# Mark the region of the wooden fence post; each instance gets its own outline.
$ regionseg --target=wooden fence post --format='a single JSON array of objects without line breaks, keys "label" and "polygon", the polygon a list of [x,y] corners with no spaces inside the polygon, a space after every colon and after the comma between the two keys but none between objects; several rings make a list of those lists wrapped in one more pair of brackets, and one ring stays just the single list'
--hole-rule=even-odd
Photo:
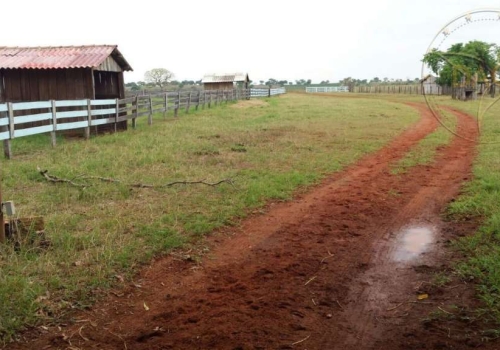
[{"label": "wooden fence post", "polygon": [[186,104],[186,114],[190,113],[189,112],[192,96],[192,92],[189,92],[189,95],[188,100]]},{"label": "wooden fence post", "polygon": [[57,141],[56,137],[57,125],[57,119],[56,106],[56,102],[55,100],[51,100],[51,104],[52,120],[53,131],[51,133],[51,139],[52,147],[56,147],[56,143]]},{"label": "wooden fence post", "polygon": [[139,98],[137,94],[135,97],[135,117],[132,118],[132,128],[135,129],[136,129],[136,118],[138,117],[139,103]]},{"label": "wooden fence post", "polygon": [[178,100],[174,101],[174,117],[178,117],[178,112],[180,105],[180,90],[177,94],[177,99]]},{"label": "wooden fence post", "polygon": [[200,97],[201,99],[201,94],[203,94],[203,98],[202,109],[203,111],[205,107],[205,102],[206,94],[205,90],[201,91],[200,92]]},{"label": "wooden fence post", "polygon": [[1,184],[0,182],[0,225],[1,223],[0,230],[0,244],[1,244],[5,243],[6,239],[5,230],[4,216],[3,212],[2,197],[1,190],[2,192]]},{"label": "wooden fence post", "polygon": [[87,117],[88,125],[85,129],[85,138],[87,141],[90,137],[90,131],[92,120],[92,115],[91,100],[89,99],[87,99]]},{"label": "wooden fence post", "polygon": [[4,154],[7,159],[12,159],[11,140],[14,136],[13,133],[14,115],[13,111],[12,104],[10,101],[7,105],[8,111],[7,115],[8,115],[9,126],[2,127],[2,129],[10,131],[9,132],[9,139],[4,140]]},{"label": "wooden fence post", "polygon": [[149,110],[148,121],[148,125],[152,125],[153,121],[152,119],[153,111],[152,97],[153,96],[149,95]]},{"label": "wooden fence post", "polygon": [[165,98],[164,108],[164,112],[163,114],[164,118],[166,118],[168,109],[168,92],[165,92],[164,98]]},{"label": "wooden fence post", "polygon": [[199,107],[200,103],[201,95],[201,91],[198,91],[198,96],[196,100],[197,101],[196,103],[195,110],[197,111]]},{"label": "wooden fence post", "polygon": [[114,130],[115,134],[117,131],[117,126],[119,115],[119,106],[120,108],[119,100],[120,99],[116,98],[116,111],[115,115]]}]

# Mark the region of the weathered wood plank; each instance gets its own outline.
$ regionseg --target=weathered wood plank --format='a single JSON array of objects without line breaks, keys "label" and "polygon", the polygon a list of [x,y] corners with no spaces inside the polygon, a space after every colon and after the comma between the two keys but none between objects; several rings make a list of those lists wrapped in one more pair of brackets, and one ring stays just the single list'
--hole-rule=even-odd
[{"label": "weathered wood plank", "polygon": [[79,121],[81,122],[63,123],[59,123],[58,126],[58,130],[67,130],[84,128],[88,128],[89,124],[89,122],[87,121]]},{"label": "weathered wood plank", "polygon": [[115,99],[107,99],[105,100],[91,100],[91,105],[94,106],[111,105],[115,105]]},{"label": "weathered wood plank", "polygon": [[33,135],[38,134],[45,133],[53,131],[53,126],[51,125],[46,125],[44,126],[34,127],[26,129],[22,129],[16,130],[16,138]]},{"label": "weathered wood plank", "polygon": [[116,112],[116,108],[108,108],[110,109],[106,109],[92,110],[92,116],[104,115],[109,114],[115,114]]},{"label": "weathered wood plank", "polygon": [[84,110],[80,110],[76,111],[72,111],[56,112],[56,117],[57,119],[70,118],[85,117],[88,115],[88,111]]},{"label": "weathered wood plank", "polygon": [[96,119],[92,120],[91,125],[94,126],[102,125],[107,124],[111,124],[115,122],[115,118],[113,117],[114,118]]},{"label": "weathered wood plank", "polygon": [[51,108],[51,102],[49,101],[38,101],[36,102],[25,102],[13,103],[12,107],[14,111],[25,110],[36,109],[47,108]]},{"label": "weathered wood plank", "polygon": [[[85,133],[84,131],[85,139],[89,140],[90,138],[90,130],[92,119],[92,108],[91,101],[89,98],[87,101],[87,125],[85,128]],[[93,74],[92,75],[93,77]]]},{"label": "weathered wood plank", "polygon": [[0,132],[0,140],[8,140],[10,136],[10,132],[8,131],[2,131],[4,132]]},{"label": "weathered wood plank", "polygon": [[52,119],[52,113],[40,113],[42,114],[38,114],[22,116],[14,117],[14,123],[15,125],[33,122],[36,122],[48,120]]},{"label": "weathered wood plank", "polygon": [[87,106],[87,100],[62,100],[60,101],[55,101],[56,105],[56,107],[70,107]]}]

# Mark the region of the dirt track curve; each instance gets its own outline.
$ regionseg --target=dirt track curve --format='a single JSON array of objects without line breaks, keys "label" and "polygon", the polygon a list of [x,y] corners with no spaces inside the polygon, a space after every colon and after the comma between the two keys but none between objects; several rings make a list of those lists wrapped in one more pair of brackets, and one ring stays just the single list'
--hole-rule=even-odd
[{"label": "dirt track curve", "polygon": [[[390,175],[390,165],[402,157],[414,145],[438,126],[424,105],[413,104],[421,113],[421,120],[375,154],[369,155],[344,171],[334,175],[307,194],[291,202],[270,205],[265,213],[245,220],[239,228],[230,228],[209,238],[206,243],[212,247],[200,264],[168,257],[155,262],[141,273],[137,281],[142,287],[128,287],[95,306],[92,310],[78,315],[79,322],[62,329],[53,328],[28,343],[18,344],[13,348],[50,349],[173,349],[406,349],[468,348],[468,344],[453,336],[422,329],[421,316],[435,308],[433,294],[419,305],[415,302],[418,289],[429,276],[428,270],[447,258],[443,245],[445,240],[439,213],[457,193],[462,183],[470,177],[475,144],[457,137],[447,146],[440,149],[433,165],[413,167],[406,175]],[[460,133],[475,140],[475,121],[470,117],[456,111]]]}]

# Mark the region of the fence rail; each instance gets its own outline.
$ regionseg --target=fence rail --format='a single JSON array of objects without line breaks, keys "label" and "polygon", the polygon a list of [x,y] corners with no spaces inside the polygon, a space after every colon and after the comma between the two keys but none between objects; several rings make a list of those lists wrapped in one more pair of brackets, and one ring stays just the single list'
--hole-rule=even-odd
[{"label": "fence rail", "polygon": [[[56,133],[61,131],[76,130],[83,130],[86,139],[90,138],[91,128],[106,125],[112,130],[116,131],[119,123],[126,123],[131,119],[133,128],[135,128],[137,118],[146,117],[150,126],[153,122],[153,114],[163,113],[165,117],[168,112],[173,111],[173,115],[177,118],[179,109],[184,109],[187,114],[192,107],[196,109],[215,106],[232,101],[247,99],[252,97],[272,96],[287,93],[283,87],[279,89],[245,89],[188,91],[165,92],[143,96],[128,97],[123,99],[92,100],[88,99],[78,100],[22,102],[15,103],[11,102],[0,104],[0,140],[3,140],[5,157],[12,158],[11,140],[18,138],[37,134],[50,133],[52,146],[56,146]],[[264,95],[261,90],[266,91]]]},{"label": "fence rail", "polygon": [[349,87],[347,86],[332,86],[328,87],[306,87],[306,93],[320,93],[339,92],[349,92]]}]

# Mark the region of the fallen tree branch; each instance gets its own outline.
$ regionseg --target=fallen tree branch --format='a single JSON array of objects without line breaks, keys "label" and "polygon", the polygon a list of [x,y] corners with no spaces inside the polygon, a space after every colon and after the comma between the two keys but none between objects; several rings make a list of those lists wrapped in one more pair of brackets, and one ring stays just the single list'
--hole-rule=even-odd
[{"label": "fallen tree branch", "polygon": [[42,170],[39,168],[37,168],[38,172],[48,181],[54,183],[67,183],[75,187],[78,187],[83,188],[88,186],[84,184],[79,184],[72,181],[72,180],[60,178],[55,176],[51,175],[48,174],[48,170]]},{"label": "fallen tree branch", "polygon": [[103,182],[120,184],[124,184],[128,187],[137,188],[149,188],[153,189],[158,188],[164,188],[171,187],[177,185],[187,185],[202,184],[208,186],[214,187],[224,183],[234,186],[234,183],[232,179],[223,179],[216,182],[206,182],[205,180],[191,181],[186,180],[169,182],[169,183],[157,185],[151,184],[135,183],[127,184],[120,180],[111,178],[96,176],[80,175],[76,177],[72,180],[58,177],[53,175],[49,175],[48,170],[42,170],[39,168],[37,168],[38,172],[48,181],[54,183],[65,183],[75,187],[83,188],[92,186],[88,183],[78,183],[74,181],[75,179],[86,180],[98,180]]}]

